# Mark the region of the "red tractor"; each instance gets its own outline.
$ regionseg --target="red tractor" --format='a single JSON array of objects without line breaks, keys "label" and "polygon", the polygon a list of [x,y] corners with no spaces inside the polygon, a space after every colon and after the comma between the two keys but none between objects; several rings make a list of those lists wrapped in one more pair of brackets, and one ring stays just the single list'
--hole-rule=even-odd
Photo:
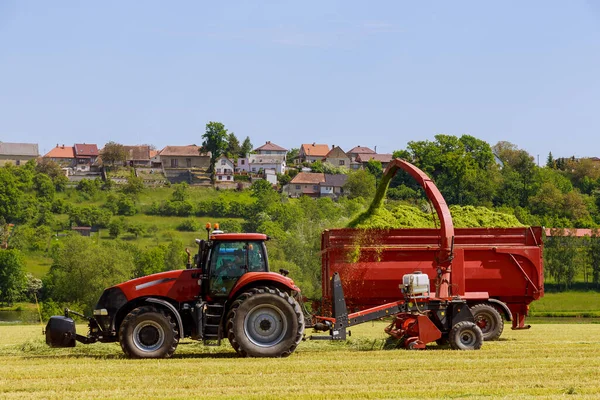
[{"label": "red tractor", "polygon": [[285,357],[292,353],[303,337],[305,320],[299,301],[300,290],[282,269],[279,273],[270,272],[265,243],[269,238],[263,234],[230,234],[214,230],[207,240],[196,240],[200,249],[192,262],[188,259],[188,269],[168,271],[131,280],[106,289],[101,296],[89,321],[89,332],[86,337],[76,333],[74,321],[68,314],[83,315],[65,309],[65,316],[51,316],[46,328],[46,342],[53,347],[74,347],[76,340],[86,344],[97,342],[119,342],[125,354],[135,358],[155,358],[170,357],[175,351],[180,339],[187,337],[203,341],[205,345],[219,345],[222,339],[227,338],[237,353],[243,356],[264,357]]}]

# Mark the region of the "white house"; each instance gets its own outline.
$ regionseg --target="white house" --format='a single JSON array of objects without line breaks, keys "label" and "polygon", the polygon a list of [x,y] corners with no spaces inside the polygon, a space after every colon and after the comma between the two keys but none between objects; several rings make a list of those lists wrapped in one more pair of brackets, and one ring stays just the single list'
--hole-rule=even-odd
[{"label": "white house", "polygon": [[215,167],[215,176],[217,182],[226,182],[228,181],[233,182],[234,178],[233,179],[234,171],[234,165],[233,161],[223,155],[216,160]]},{"label": "white house", "polygon": [[286,160],[284,155],[272,155],[250,154],[243,158],[239,158],[237,162],[236,172],[244,172],[257,174],[263,172],[268,169],[274,169],[276,173],[281,174],[285,172],[286,166]]},{"label": "white house", "polygon": [[256,154],[265,155],[274,155],[281,156],[285,157],[287,153],[288,150],[269,141],[268,140],[265,144],[253,150]]}]

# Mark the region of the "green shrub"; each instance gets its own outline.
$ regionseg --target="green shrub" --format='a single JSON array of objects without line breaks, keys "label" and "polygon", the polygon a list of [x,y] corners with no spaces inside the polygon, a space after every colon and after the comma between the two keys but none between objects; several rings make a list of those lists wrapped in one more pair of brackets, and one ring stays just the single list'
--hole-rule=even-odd
[{"label": "green shrub", "polygon": [[178,225],[177,225],[176,229],[180,231],[194,232],[197,231],[201,228],[201,225],[199,221],[195,219],[191,218],[190,218],[183,221]]}]

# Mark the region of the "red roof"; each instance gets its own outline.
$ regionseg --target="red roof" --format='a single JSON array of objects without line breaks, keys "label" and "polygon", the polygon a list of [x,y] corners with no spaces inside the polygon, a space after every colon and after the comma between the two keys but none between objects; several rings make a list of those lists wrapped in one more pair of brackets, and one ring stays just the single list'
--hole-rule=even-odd
[{"label": "red roof", "polygon": [[288,150],[269,141],[268,140],[265,144],[255,149],[254,151],[286,151]]},{"label": "red roof", "polygon": [[53,158],[57,159],[62,158],[67,159],[71,159],[75,158],[74,151],[73,147],[68,147],[63,145],[61,146],[57,146],[51,150],[45,155],[44,154],[44,158]]},{"label": "red roof", "polygon": [[365,147],[358,145],[360,146],[357,146],[348,151],[348,153],[357,154],[375,154],[375,151],[367,147]]},{"label": "red roof", "polygon": [[329,150],[329,146],[326,144],[319,144],[313,143],[311,144],[302,144],[300,152],[307,156],[316,157],[324,157],[328,154]]},{"label": "red roof", "polygon": [[317,185],[322,182],[325,182],[325,173],[300,172],[289,182],[292,184],[304,184]]},{"label": "red roof", "polygon": [[96,144],[87,144],[83,143],[85,144],[75,144],[74,147],[75,156],[78,157],[97,157],[99,154],[99,152]]}]

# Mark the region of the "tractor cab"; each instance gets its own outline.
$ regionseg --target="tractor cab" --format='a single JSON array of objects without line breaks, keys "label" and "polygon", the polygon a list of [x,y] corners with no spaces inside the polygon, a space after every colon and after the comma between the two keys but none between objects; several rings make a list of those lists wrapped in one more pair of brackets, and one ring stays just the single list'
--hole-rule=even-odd
[{"label": "tractor cab", "polygon": [[202,292],[215,299],[228,297],[235,285],[242,276],[249,272],[269,272],[265,242],[269,238],[263,234],[241,234],[217,233],[213,231],[208,241],[198,240],[199,251],[195,261],[195,267],[202,270],[203,280]]}]

